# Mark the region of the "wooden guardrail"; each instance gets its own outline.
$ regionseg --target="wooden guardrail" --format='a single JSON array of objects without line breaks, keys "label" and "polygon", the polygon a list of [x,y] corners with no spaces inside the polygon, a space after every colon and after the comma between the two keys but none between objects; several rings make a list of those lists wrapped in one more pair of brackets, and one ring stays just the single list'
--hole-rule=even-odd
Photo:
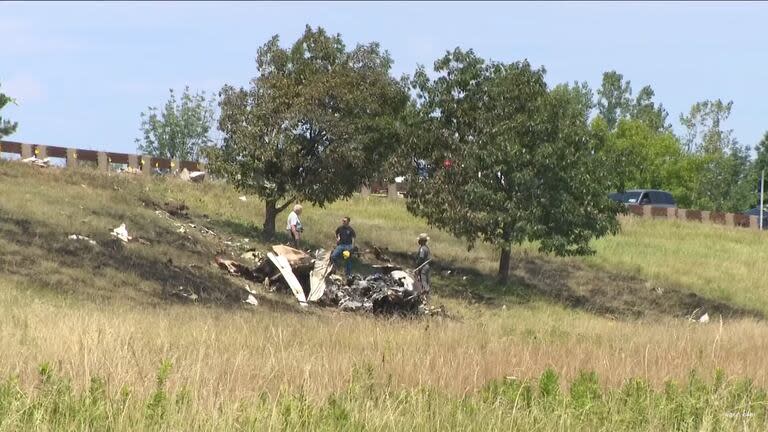
[{"label": "wooden guardrail", "polygon": [[741,227],[756,230],[760,229],[758,216],[753,216],[736,213],[730,213],[711,211],[696,210],[677,208],[666,208],[649,206],[633,205],[629,205],[628,210],[630,215],[641,217],[648,219],[664,219],[715,224],[731,227]]},{"label": "wooden guardrail", "polygon": [[181,170],[185,168],[189,171],[204,171],[204,164],[196,161],[184,161],[153,157],[155,156],[98,151],[94,150],[71,148],[24,143],[12,141],[0,141],[0,153],[18,154],[23,159],[35,156],[40,159],[50,157],[66,159],[66,168],[74,168],[82,161],[96,162],[99,170],[109,171],[111,164],[126,164],[129,168],[140,169],[143,174],[151,174],[153,168],[169,170]]}]

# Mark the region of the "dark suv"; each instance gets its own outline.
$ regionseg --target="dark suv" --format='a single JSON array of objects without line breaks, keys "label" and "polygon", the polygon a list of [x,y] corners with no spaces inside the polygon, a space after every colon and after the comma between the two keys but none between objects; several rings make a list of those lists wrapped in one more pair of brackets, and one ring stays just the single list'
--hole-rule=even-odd
[{"label": "dark suv", "polygon": [[[764,230],[768,229],[768,206],[766,206],[763,210],[763,222],[762,226]],[[760,215],[760,210],[759,206],[754,208],[753,208],[744,213],[745,215],[750,216],[758,216],[758,220]],[[759,220],[758,221],[759,224]]]},{"label": "dark suv", "polygon": [[610,193],[608,197],[615,201],[623,203],[627,205],[649,205],[655,207],[660,207],[673,208],[677,207],[675,200],[669,192],[657,190],[652,190],[639,189],[635,190],[629,190],[622,193],[620,192]]}]

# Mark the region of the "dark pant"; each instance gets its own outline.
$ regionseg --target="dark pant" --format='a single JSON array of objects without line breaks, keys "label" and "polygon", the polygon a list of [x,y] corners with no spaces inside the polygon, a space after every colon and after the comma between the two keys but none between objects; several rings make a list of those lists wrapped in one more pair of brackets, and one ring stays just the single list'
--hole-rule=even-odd
[{"label": "dark pant", "polygon": [[431,286],[431,282],[430,269],[428,264],[420,268],[417,272],[417,276],[421,284],[421,291],[425,293],[429,293]]},{"label": "dark pant", "polygon": [[[354,245],[348,244],[340,244],[342,245],[337,245],[333,252],[332,251],[331,258],[336,266],[338,265],[338,261],[344,251],[352,251]],[[350,258],[346,260],[345,265],[345,272],[348,277],[351,274],[352,268],[351,254]]]},{"label": "dark pant", "polygon": [[288,244],[292,247],[298,249],[299,245],[299,241],[298,240],[293,232],[293,231],[288,230],[290,231],[287,231],[287,236]]}]

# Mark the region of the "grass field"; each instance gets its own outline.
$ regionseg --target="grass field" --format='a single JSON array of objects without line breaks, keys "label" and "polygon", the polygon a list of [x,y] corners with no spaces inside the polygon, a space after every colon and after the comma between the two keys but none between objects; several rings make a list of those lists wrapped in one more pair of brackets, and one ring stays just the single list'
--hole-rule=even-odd
[{"label": "grass field", "polygon": [[[763,319],[768,310],[764,289],[767,235],[750,231],[664,221],[622,220],[622,234],[596,241],[596,256],[564,259],[539,256],[529,244],[515,251],[512,283],[501,288],[492,281],[498,253],[483,244],[468,253],[465,244],[409,215],[401,202],[358,197],[319,209],[306,205],[303,219],[309,244],[329,247],[340,216],[349,215],[361,241],[386,247],[395,259],[405,260],[414,249],[416,234],[427,230],[439,267],[454,269],[451,276],[436,275],[433,304],[445,304],[450,316],[412,320],[380,318],[321,309],[300,310],[288,296],[260,291],[258,307],[247,307],[232,296],[245,281],[227,276],[212,264],[214,254],[269,247],[257,240],[263,208],[255,197],[241,202],[238,193],[219,183],[200,184],[80,171],[41,170],[15,163],[0,162],[0,378],[0,430],[258,430],[262,429],[405,430],[752,430],[766,428],[765,392],[768,382],[768,328]],[[215,238],[190,228],[184,233],[155,213],[152,204],[181,200],[190,207],[191,223],[208,226],[219,235]],[[208,294],[199,305],[184,304],[167,299],[166,293],[180,286],[193,286]],[[109,237],[109,231],[124,221],[130,234],[146,241],[124,244]],[[710,324],[690,323],[685,317],[708,312]],[[99,246],[67,239],[71,233],[91,237]]]}]

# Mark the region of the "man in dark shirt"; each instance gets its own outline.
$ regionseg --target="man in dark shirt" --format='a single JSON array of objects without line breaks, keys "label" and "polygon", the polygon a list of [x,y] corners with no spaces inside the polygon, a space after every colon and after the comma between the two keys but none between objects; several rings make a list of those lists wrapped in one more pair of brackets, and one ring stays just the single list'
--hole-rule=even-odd
[{"label": "man in dark shirt", "polygon": [[421,233],[417,239],[419,246],[416,261],[416,275],[421,284],[421,291],[428,294],[430,290],[430,269],[431,253],[430,249],[427,245],[429,238],[426,233]]},{"label": "man in dark shirt", "polygon": [[350,217],[344,217],[342,220],[342,225],[337,228],[335,233],[336,237],[337,245],[331,255],[334,265],[338,267],[338,259],[343,258],[345,262],[345,272],[348,277],[351,273],[352,268],[351,253],[355,245],[356,234],[353,228],[349,225],[350,221]]}]

